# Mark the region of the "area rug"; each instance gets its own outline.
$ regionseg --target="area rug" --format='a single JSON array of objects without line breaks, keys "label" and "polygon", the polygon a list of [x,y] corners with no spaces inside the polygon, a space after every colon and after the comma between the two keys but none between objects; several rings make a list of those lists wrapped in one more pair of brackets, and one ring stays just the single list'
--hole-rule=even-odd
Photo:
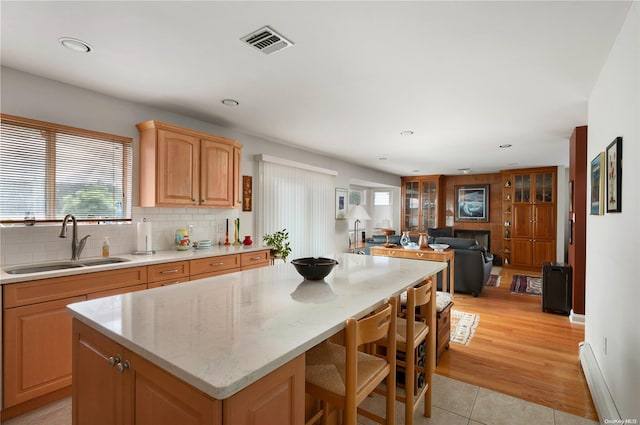
[{"label": "area rug", "polygon": [[488,286],[499,287],[500,285],[500,277],[499,275],[491,274],[488,283],[485,285]]},{"label": "area rug", "polygon": [[468,313],[451,309],[451,325],[450,342],[465,345],[469,343],[479,323],[480,317],[478,314]]},{"label": "area rug", "polygon": [[513,277],[510,288],[511,293],[534,295],[538,295],[538,296],[542,294],[542,277],[536,277],[523,275],[519,275],[515,274]]}]

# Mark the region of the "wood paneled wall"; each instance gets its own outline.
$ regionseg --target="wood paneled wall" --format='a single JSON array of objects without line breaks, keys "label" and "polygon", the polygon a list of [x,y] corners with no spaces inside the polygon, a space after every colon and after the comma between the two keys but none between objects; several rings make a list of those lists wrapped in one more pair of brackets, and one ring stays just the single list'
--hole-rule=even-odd
[{"label": "wood paneled wall", "polygon": [[490,185],[489,201],[490,205],[489,218],[489,222],[461,222],[455,221],[455,217],[446,217],[446,225],[450,226],[453,220],[453,230],[459,229],[490,230],[490,239],[491,251],[497,259],[501,260],[502,242],[502,205],[501,201],[502,193],[502,180],[500,172],[490,174],[473,174],[467,175],[445,176],[444,188],[445,196],[445,211],[455,211],[455,186],[464,185]]}]

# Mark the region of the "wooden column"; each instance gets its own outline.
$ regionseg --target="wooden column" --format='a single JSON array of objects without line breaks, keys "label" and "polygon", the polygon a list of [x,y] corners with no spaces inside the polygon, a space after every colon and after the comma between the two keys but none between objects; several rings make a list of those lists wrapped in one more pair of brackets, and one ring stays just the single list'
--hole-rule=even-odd
[{"label": "wooden column", "polygon": [[574,313],[585,315],[585,268],[586,246],[586,224],[588,199],[587,192],[587,180],[589,176],[587,152],[587,125],[575,128],[570,140],[570,162],[569,179],[573,186],[573,198],[570,202],[569,220],[572,227],[572,237],[568,247],[568,262],[572,269],[572,308]]}]

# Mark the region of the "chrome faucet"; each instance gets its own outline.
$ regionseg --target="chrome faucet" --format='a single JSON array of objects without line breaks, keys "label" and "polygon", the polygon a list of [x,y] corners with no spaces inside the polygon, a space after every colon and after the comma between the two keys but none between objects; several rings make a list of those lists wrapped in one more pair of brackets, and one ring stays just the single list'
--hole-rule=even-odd
[{"label": "chrome faucet", "polygon": [[66,238],[66,233],[68,220],[71,219],[73,224],[72,243],[71,247],[72,249],[72,256],[71,260],[79,260],[87,240],[91,235],[87,235],[78,242],[77,235],[77,222],[75,217],[71,214],[67,214],[64,218],[62,222],[62,226],[59,238]]}]

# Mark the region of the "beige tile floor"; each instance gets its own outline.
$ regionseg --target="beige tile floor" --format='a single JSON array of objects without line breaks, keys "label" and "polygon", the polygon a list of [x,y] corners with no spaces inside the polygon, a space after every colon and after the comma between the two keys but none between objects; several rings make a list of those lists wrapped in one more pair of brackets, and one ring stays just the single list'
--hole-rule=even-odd
[{"label": "beige tile floor", "polygon": [[[414,416],[415,425],[560,425],[598,425],[596,422],[479,387],[435,374],[433,378],[433,409],[431,418],[422,417],[422,407],[419,407]],[[71,425],[71,404],[70,397],[48,405],[40,409],[3,422],[3,425]],[[365,400],[364,407],[380,414],[384,412],[384,397],[376,396]],[[400,403],[396,403],[396,424],[404,424],[404,406]],[[365,418],[359,417],[359,424],[364,425],[375,424]]]},{"label": "beige tile floor", "polygon": [[[433,381],[432,418],[427,418],[422,415],[422,406],[418,407],[414,417],[415,425],[548,425],[598,425],[598,423],[590,420],[572,415],[476,386],[434,374]],[[384,412],[384,397],[376,395],[363,403],[364,407],[380,414]],[[396,424],[404,424],[404,405],[396,402]],[[359,418],[359,424],[367,425],[376,423],[365,418]]]}]

